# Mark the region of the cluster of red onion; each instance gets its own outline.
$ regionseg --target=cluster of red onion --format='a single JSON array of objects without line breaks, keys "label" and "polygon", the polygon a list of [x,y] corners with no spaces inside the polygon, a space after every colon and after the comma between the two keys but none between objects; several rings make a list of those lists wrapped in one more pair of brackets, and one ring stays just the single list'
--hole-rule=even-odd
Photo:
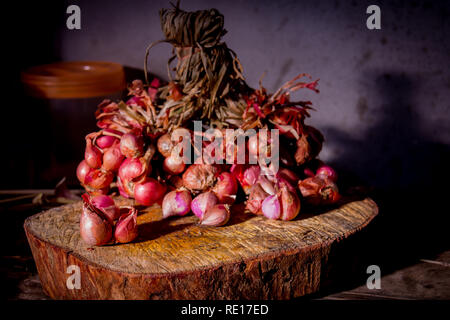
[{"label": "cluster of red onion", "polygon": [[[228,207],[235,201],[238,188],[238,182],[247,197],[246,209],[255,214],[262,215],[270,219],[292,220],[299,214],[302,202],[312,205],[324,205],[336,203],[340,197],[336,184],[337,176],[335,170],[318,160],[310,161],[301,167],[295,169],[303,168],[304,172],[300,175],[289,169],[281,167],[276,171],[272,165],[266,166],[243,164],[224,165],[206,164],[202,161],[186,167],[185,163],[179,160],[184,157],[173,151],[178,144],[168,133],[159,138],[157,146],[159,151],[165,158],[163,167],[165,172],[170,175],[170,181],[174,187],[179,189],[168,194],[163,201],[163,217],[186,214],[191,210],[204,224],[207,216],[207,223],[218,225],[225,223],[229,216]],[[259,134],[250,137],[245,146],[245,151],[249,157],[256,157],[261,151],[270,155],[271,140],[269,134],[259,140]],[[216,208],[213,214],[209,214],[208,210],[214,207],[217,203],[221,203],[222,213]],[[184,136],[192,137],[193,133],[183,127]],[[234,149],[234,160],[236,160],[238,149]],[[196,196],[191,203],[191,194]],[[227,150],[223,145],[225,155]]]},{"label": "cluster of red onion", "polygon": [[202,160],[190,165],[186,165],[187,160],[181,152],[182,148],[178,148],[182,143],[174,137],[184,137],[184,142],[188,142],[187,149],[192,146],[192,138],[193,134],[190,130],[183,128],[177,128],[170,134],[165,134],[158,139],[157,146],[158,150],[164,158],[163,165],[163,169],[166,175],[171,188],[176,189],[169,192],[164,198],[162,202],[162,207],[163,217],[167,217],[175,215],[185,215],[191,211],[199,218],[200,224],[212,226],[221,226],[227,223],[230,217],[230,206],[234,203],[238,189],[238,185],[235,178],[231,173],[226,171],[226,165],[205,164]]},{"label": "cluster of red onion", "polygon": [[335,184],[337,176],[335,171],[330,167],[322,164],[314,174],[310,168],[304,168],[306,179],[300,179],[296,173],[289,169],[285,168],[280,168],[275,174],[264,174],[259,166],[255,165],[237,165],[232,168],[232,173],[236,176],[248,198],[246,205],[246,209],[255,214],[264,216],[270,219],[291,220],[295,218],[299,213],[301,208],[301,203],[313,205],[327,205],[336,203],[340,198],[337,186]]}]

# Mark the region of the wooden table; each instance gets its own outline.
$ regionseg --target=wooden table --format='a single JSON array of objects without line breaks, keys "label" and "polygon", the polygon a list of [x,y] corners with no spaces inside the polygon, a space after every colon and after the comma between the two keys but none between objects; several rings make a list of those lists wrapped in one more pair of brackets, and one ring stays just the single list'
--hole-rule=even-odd
[{"label": "wooden table", "polygon": [[[376,258],[364,259],[357,257],[359,261],[357,268],[363,270],[360,274],[354,273],[352,284],[338,285],[330,290],[321,288],[316,294],[308,295],[307,299],[356,299],[360,300],[377,299],[450,299],[450,251],[446,250],[437,255],[418,257],[402,263],[400,267],[395,266],[387,271],[382,267],[381,290],[369,290],[365,284],[366,278],[365,269],[369,263],[378,263],[382,265],[386,262],[383,254]],[[3,221],[8,227],[5,232],[0,234],[0,241],[7,241],[9,245],[1,247],[0,262],[0,274],[3,285],[1,294],[4,299],[23,300],[45,300],[50,298],[44,292],[36,268],[23,228],[24,220],[29,216],[42,210],[47,206],[19,203],[12,205],[6,205],[0,206]],[[369,225],[365,231],[358,233],[364,237],[355,240],[363,247],[373,247],[378,248],[380,252],[385,252],[388,248],[379,243],[377,237],[384,232],[377,223]],[[396,263],[403,261],[405,257],[398,255]]]}]

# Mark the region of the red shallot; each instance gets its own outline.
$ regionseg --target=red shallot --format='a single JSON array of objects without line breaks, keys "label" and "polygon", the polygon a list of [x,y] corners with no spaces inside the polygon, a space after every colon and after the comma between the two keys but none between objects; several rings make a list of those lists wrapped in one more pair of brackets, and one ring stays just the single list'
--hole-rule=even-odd
[{"label": "red shallot", "polygon": [[220,203],[227,204],[231,204],[235,201],[238,188],[237,182],[235,178],[231,173],[227,172],[222,172],[218,177],[215,185],[212,190],[217,197]]},{"label": "red shallot", "polygon": [[103,212],[98,209],[92,204],[90,196],[87,194],[82,194],[83,202],[83,207],[80,219],[80,235],[82,239],[87,245],[94,246],[98,246],[106,244],[110,242],[112,237],[112,225],[105,216]]},{"label": "red shallot", "polygon": [[117,243],[128,243],[134,240],[138,236],[137,217],[137,210],[133,207],[121,207],[121,212],[124,208],[127,212],[122,214],[119,219],[115,227],[114,238]]},{"label": "red shallot", "polygon": [[106,195],[96,195],[98,196],[91,197],[91,201],[92,205],[93,205],[101,211],[102,211],[108,220],[111,224],[116,220],[118,219],[120,214],[118,208],[115,204],[114,200],[110,197]]},{"label": "red shallot", "polygon": [[261,209],[264,216],[270,219],[274,219],[275,220],[279,218],[281,213],[281,207],[279,199],[277,195],[270,195],[262,202]]},{"label": "red shallot", "polygon": [[78,180],[83,184],[85,184],[86,175],[93,169],[87,164],[86,160],[82,160],[78,166],[76,172]]},{"label": "red shallot", "polygon": [[246,209],[255,214],[262,214],[261,209],[262,202],[271,194],[266,193],[259,183],[254,185],[253,185],[250,190],[248,199],[246,203]]},{"label": "red shallot", "polygon": [[166,157],[163,162],[163,167],[164,171],[172,175],[174,175],[182,173],[185,169],[186,165],[182,157],[178,156],[171,155],[167,157]]},{"label": "red shallot", "polygon": [[282,220],[291,220],[295,218],[299,214],[301,206],[300,201],[295,191],[294,192],[290,191],[287,187],[283,186],[280,189],[280,203],[281,207],[280,218]]},{"label": "red shallot", "polygon": [[218,203],[218,200],[214,193],[210,191],[208,191],[200,194],[192,200],[191,207],[192,212],[201,220],[202,220],[205,213],[214,206]]},{"label": "red shallot", "polygon": [[225,225],[228,221],[230,217],[230,210],[228,205],[221,204],[217,204],[205,212],[205,213],[200,221],[201,226],[202,225],[211,226],[221,226]]},{"label": "red shallot", "polygon": [[298,186],[302,196],[306,203],[313,205],[323,205],[334,204],[340,199],[340,195],[336,184],[332,180],[327,177],[321,176],[313,176],[315,177],[310,177],[298,182]]},{"label": "red shallot", "polygon": [[103,149],[111,147],[114,143],[118,141],[119,140],[115,137],[108,135],[102,135],[95,140],[95,144],[101,149]]},{"label": "red shallot", "polygon": [[337,180],[337,174],[335,170],[331,167],[326,165],[322,165],[316,172],[316,175],[321,176],[327,177],[334,182],[338,181]]},{"label": "red shallot", "polygon": [[183,185],[188,189],[195,192],[204,191],[211,187],[215,184],[216,180],[219,170],[216,166],[205,164],[193,164],[189,166],[182,176],[183,180]]},{"label": "red shallot", "polygon": [[124,157],[121,152],[120,149],[120,145],[117,141],[105,151],[103,155],[103,162],[102,166],[105,170],[112,171],[116,172],[119,168],[124,159]]},{"label": "red shallot", "polygon": [[246,194],[249,194],[250,190],[250,189],[256,182],[260,174],[261,170],[260,166],[258,165],[253,165],[251,166],[238,164],[234,166],[233,166],[231,170],[231,172],[236,178],[239,182],[241,186]]},{"label": "red shallot", "polygon": [[86,139],[85,159],[86,163],[92,168],[94,169],[99,168],[102,164],[102,153],[97,147],[93,145],[92,140],[89,138]]},{"label": "red shallot", "polygon": [[159,138],[157,142],[157,148],[160,153],[165,157],[169,157],[173,148],[173,143],[171,139],[171,135],[167,133],[166,133]]},{"label": "red shallot", "polygon": [[190,192],[186,190],[175,190],[166,194],[162,202],[162,209],[163,219],[168,217],[177,215],[182,216],[186,214],[190,211],[191,207],[191,202],[192,200]]},{"label": "red shallot", "polygon": [[85,177],[85,184],[90,187],[94,189],[104,189],[110,186],[114,178],[114,174],[112,172],[99,169],[93,169],[88,172]]},{"label": "red shallot", "polygon": [[161,184],[156,180],[147,176],[144,181],[135,185],[134,192],[134,197],[136,201],[140,204],[145,206],[149,206],[153,204],[159,200],[164,194],[166,190],[166,186]]},{"label": "red shallot", "polygon": [[127,157],[128,158],[134,158],[142,156],[143,152],[143,145],[142,138],[135,135],[131,133],[127,133],[122,136],[120,143],[120,149],[123,155]]}]

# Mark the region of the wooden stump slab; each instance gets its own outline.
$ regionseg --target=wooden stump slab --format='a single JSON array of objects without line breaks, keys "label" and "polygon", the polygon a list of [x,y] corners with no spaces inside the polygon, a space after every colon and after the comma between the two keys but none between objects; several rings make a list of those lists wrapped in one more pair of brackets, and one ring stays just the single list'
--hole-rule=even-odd
[{"label": "wooden stump slab", "polygon": [[[204,227],[197,225],[197,218],[193,215],[162,220],[160,207],[156,205],[145,210],[138,216],[139,236],[133,243],[95,247],[85,245],[79,235],[79,219],[81,211],[81,202],[52,209],[27,218],[24,226],[44,290],[51,298],[58,299],[287,299],[315,292],[320,287],[321,271],[325,268],[334,243],[342,240],[366,226],[378,213],[377,205],[369,198],[349,202],[329,211],[302,213],[293,221],[275,221],[245,213],[241,204],[232,208],[232,220],[225,227]],[[71,264],[80,267],[81,289],[67,289],[67,279],[72,275],[66,271]],[[119,197],[116,202],[126,205],[128,200]]]}]

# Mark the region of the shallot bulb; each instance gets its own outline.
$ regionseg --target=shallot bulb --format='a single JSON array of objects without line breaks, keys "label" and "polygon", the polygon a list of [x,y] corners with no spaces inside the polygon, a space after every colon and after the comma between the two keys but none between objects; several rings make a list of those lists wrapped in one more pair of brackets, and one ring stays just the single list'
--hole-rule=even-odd
[{"label": "shallot bulb", "polygon": [[260,175],[261,170],[260,166],[256,165],[249,166],[237,164],[232,167],[231,172],[236,178],[239,182],[241,186],[246,194],[249,194],[250,190],[251,187],[255,184],[257,180]]},{"label": "shallot bulb", "polygon": [[332,181],[328,180],[325,187],[321,189],[320,194],[323,200],[324,205],[325,204],[334,204],[338,202],[341,198],[337,185]]},{"label": "shallot bulb", "polygon": [[259,157],[270,157],[271,155],[271,143],[270,132],[268,131],[267,130],[265,134],[261,131],[254,135],[250,136],[249,140],[248,141],[248,148],[250,159],[256,159]]},{"label": "shallot bulb", "polygon": [[221,226],[225,225],[228,221],[230,217],[230,210],[228,205],[221,204],[217,204],[205,212],[205,213],[200,221],[201,226],[202,225],[211,226]]},{"label": "shallot bulb", "polygon": [[103,212],[98,209],[92,204],[91,199],[87,194],[82,194],[83,202],[83,207],[80,219],[80,235],[82,239],[87,245],[92,246],[98,246],[106,244],[110,242],[112,238],[112,225],[105,216]]},{"label": "shallot bulb", "polygon": [[299,214],[300,210],[300,201],[298,197],[295,192],[290,192],[286,186],[282,186],[277,194],[271,195],[264,200],[261,207],[261,210],[264,216],[270,219],[291,220],[295,218]]},{"label": "shallot bulb", "polygon": [[270,194],[264,191],[264,190],[259,183],[254,185],[253,185],[250,190],[248,199],[246,203],[246,209],[255,214],[262,214],[261,208],[262,204],[262,203]]},{"label": "shallot bulb", "polygon": [[118,170],[124,159],[124,157],[121,152],[120,149],[120,145],[117,141],[115,144],[111,146],[104,152],[103,157],[103,162],[102,167],[106,170],[110,171],[114,171],[114,172]]},{"label": "shallot bulb", "polygon": [[98,209],[103,212],[106,217],[111,224],[116,220],[118,219],[120,214],[118,208],[115,204],[114,200],[110,197],[106,195],[99,195],[92,197],[91,200],[92,205]]},{"label": "shallot bulb", "polygon": [[95,169],[99,168],[102,164],[102,152],[95,146],[93,144],[91,139],[87,138],[86,140],[85,159],[86,163],[92,168]]},{"label": "shallot bulb", "polygon": [[256,183],[257,180],[260,174],[261,169],[258,165],[254,165],[244,171],[242,182],[242,186],[244,190],[245,191],[249,189],[249,187]]},{"label": "shallot bulb", "polygon": [[135,135],[131,133],[127,133],[122,136],[120,143],[120,149],[123,155],[127,157],[128,158],[134,158],[142,156],[143,152],[143,144],[142,137],[138,137]]},{"label": "shallot bulb", "polygon": [[128,158],[123,161],[123,162],[119,168],[118,174],[122,181],[129,181],[138,177],[144,174],[144,167],[140,159],[136,158]]},{"label": "shallot bulb", "polygon": [[313,205],[323,205],[334,204],[340,199],[340,195],[336,184],[332,180],[327,177],[321,176],[316,176],[308,178],[298,182],[298,186],[303,198],[306,203]]},{"label": "shallot bulb", "polygon": [[109,187],[112,182],[114,178],[114,174],[112,172],[99,169],[93,169],[86,174],[85,179],[85,184],[90,187],[94,189],[104,189]]},{"label": "shallot bulb", "polygon": [[177,215],[182,216],[186,214],[190,211],[191,207],[192,198],[190,192],[186,190],[175,190],[170,192],[165,195],[162,203],[162,207],[163,219],[168,217]]},{"label": "shallot bulb", "polygon": [[294,192],[290,191],[287,187],[280,187],[280,206],[281,204],[280,218],[282,220],[291,220],[295,218],[299,213],[301,208],[300,201],[295,191]]},{"label": "shallot bulb", "polygon": [[81,161],[77,168],[76,174],[79,181],[83,184],[87,183],[85,181],[86,177],[88,174],[92,169],[87,163],[86,160],[82,160],[84,161]]},{"label": "shallot bulb", "polygon": [[111,147],[115,142],[119,142],[117,138],[110,135],[102,135],[95,140],[96,145],[101,149],[105,149]]},{"label": "shallot bulb", "polygon": [[130,196],[134,196],[135,182],[146,176],[150,174],[152,168],[146,160],[142,158],[126,158],[122,163],[119,168],[118,173],[118,178],[120,178],[120,182],[122,190]]},{"label": "shallot bulb", "polygon": [[218,176],[216,184],[212,190],[217,197],[220,203],[227,204],[231,204],[235,201],[238,188],[237,182],[235,177],[231,173],[227,172],[223,172]]},{"label": "shallot bulb", "polygon": [[166,157],[163,162],[163,170],[168,173],[172,175],[176,175],[182,173],[185,169],[186,165],[182,157],[178,156],[171,155],[167,157]]},{"label": "shallot bulb", "polygon": [[279,218],[281,214],[281,208],[280,201],[277,195],[269,195],[262,203],[261,209],[264,216],[270,219],[274,219],[275,220]]},{"label": "shallot bulb", "polygon": [[182,177],[183,179],[183,184],[187,189],[195,191],[204,191],[211,187],[215,184],[217,176],[219,172],[218,168],[216,166],[205,164],[193,164],[187,168]]},{"label": "shallot bulb", "polygon": [[335,170],[331,167],[326,165],[324,165],[320,167],[319,168],[316,172],[316,175],[321,176],[327,177],[334,182],[338,181],[337,180],[337,174]]},{"label": "shallot bulb", "polygon": [[137,202],[142,205],[149,206],[155,203],[162,198],[166,190],[166,186],[161,184],[156,180],[152,178],[147,177],[145,180],[135,185],[134,192],[134,197]]},{"label": "shallot bulb", "polygon": [[171,139],[171,135],[167,133],[166,133],[159,138],[157,142],[157,148],[160,153],[165,157],[169,157],[171,154],[172,150],[174,146],[172,141]]},{"label": "shallot bulb", "polygon": [[296,143],[297,145],[297,149],[294,156],[297,163],[297,165],[302,165],[308,162],[316,157],[320,153],[324,139],[323,135],[316,128],[309,126],[305,126],[305,131],[303,135],[298,139]]},{"label": "shallot bulb", "polygon": [[210,191],[208,191],[200,194],[192,200],[191,207],[192,212],[201,220],[202,220],[206,212],[218,203],[218,199],[214,193]]},{"label": "shallot bulb", "polygon": [[133,207],[121,207],[121,211],[126,208],[127,212],[121,215],[115,227],[114,237],[117,243],[128,243],[134,240],[138,236],[137,215],[138,211]]}]

